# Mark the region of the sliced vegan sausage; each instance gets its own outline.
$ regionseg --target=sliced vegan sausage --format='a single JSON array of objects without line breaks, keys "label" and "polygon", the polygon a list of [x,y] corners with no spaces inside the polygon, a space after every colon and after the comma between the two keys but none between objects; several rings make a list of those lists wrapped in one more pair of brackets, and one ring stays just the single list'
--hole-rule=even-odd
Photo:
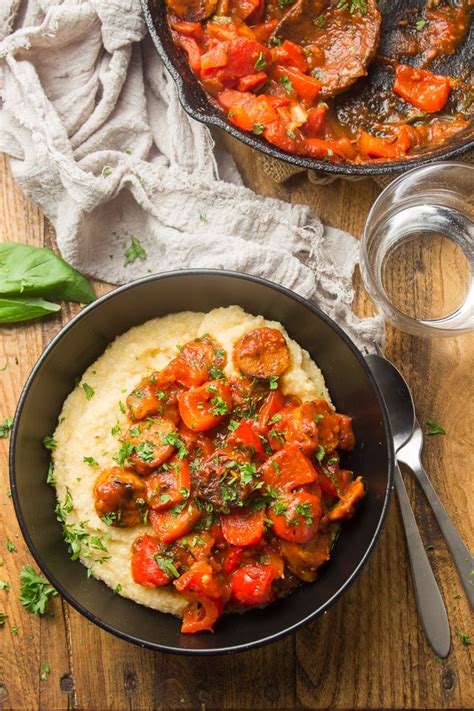
[{"label": "sliced vegan sausage", "polygon": [[278,38],[287,39],[306,47],[310,51],[312,46],[316,49],[319,59],[311,74],[322,83],[320,97],[327,97],[337,94],[351,86],[357,79],[367,74],[367,68],[375,54],[379,43],[381,19],[376,0],[346,0],[296,0],[276,27],[274,34]]},{"label": "sliced vegan sausage", "polygon": [[234,357],[237,368],[245,375],[252,378],[265,378],[278,377],[284,373],[289,365],[289,350],[285,338],[279,330],[263,327],[251,331],[244,335],[234,346]]}]

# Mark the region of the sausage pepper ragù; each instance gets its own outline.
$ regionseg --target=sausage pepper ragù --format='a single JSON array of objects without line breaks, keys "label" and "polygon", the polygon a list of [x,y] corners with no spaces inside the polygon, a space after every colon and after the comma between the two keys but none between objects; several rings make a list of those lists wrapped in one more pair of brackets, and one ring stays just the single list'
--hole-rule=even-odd
[{"label": "sausage pepper rag\u00f9", "polygon": [[[442,143],[450,136],[468,126],[473,93],[472,76],[444,76],[428,68],[436,58],[453,54],[466,38],[470,24],[470,0],[427,0],[426,7],[408,10],[398,18],[396,30],[390,40],[391,52],[387,57],[380,52],[382,18],[376,0],[167,0],[168,22],[174,41],[183,51],[193,72],[224,111],[229,121],[240,129],[260,135],[283,151],[316,159],[356,163],[401,159]],[[366,72],[371,61],[390,73],[388,89],[378,86],[373,94],[347,92]]]},{"label": "sausage pepper rag\u00f9", "polygon": [[315,581],[317,569],[328,560],[337,522],[352,515],[355,505],[365,494],[363,479],[340,467],[338,450],[351,450],[355,444],[350,417],[336,413],[325,398],[302,402],[300,398],[283,393],[278,380],[290,366],[290,352],[284,335],[277,329],[262,327],[247,331],[235,344],[231,355],[238,378],[227,379],[223,371],[228,355],[217,341],[206,335],[186,343],[164,369],[146,376],[127,397],[127,425],[121,429],[121,446],[116,458],[117,466],[101,471],[94,485],[95,510],[108,525],[129,528],[147,522],[154,532],[138,534],[132,545],[131,573],[135,583],[150,588],[171,586],[187,599],[181,632],[190,633],[211,629],[224,610],[243,610],[252,606],[263,606],[294,588],[301,581]]}]

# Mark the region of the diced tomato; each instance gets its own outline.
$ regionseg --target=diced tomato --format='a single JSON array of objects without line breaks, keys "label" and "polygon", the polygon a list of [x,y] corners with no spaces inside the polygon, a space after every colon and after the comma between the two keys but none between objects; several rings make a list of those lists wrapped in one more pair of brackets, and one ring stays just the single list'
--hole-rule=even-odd
[{"label": "diced tomato", "polygon": [[212,376],[213,368],[221,369],[225,365],[226,356],[225,352],[218,343],[209,337],[204,337],[187,342],[181,349],[179,355],[172,359],[168,365],[159,375],[162,380],[165,373],[167,378],[177,382],[188,388],[198,386],[207,381],[210,375]]},{"label": "diced tomato", "polygon": [[237,428],[229,434],[227,440],[229,444],[233,445],[237,444],[242,445],[247,449],[256,454],[259,458],[263,458],[265,454],[264,447],[262,441],[255,430],[255,424],[253,420],[241,420]]},{"label": "diced tomato", "polygon": [[355,504],[365,496],[365,488],[361,477],[358,477],[347,489],[344,493],[341,498],[329,512],[328,514],[329,520],[333,521],[351,517],[354,511]]},{"label": "diced tomato", "polygon": [[159,550],[159,543],[157,538],[145,534],[143,537],[139,538],[134,542],[133,546],[131,566],[133,581],[146,587],[157,587],[165,585],[170,582],[169,576],[160,568],[155,557]]},{"label": "diced tomato", "polygon": [[222,42],[214,41],[206,53],[201,56],[201,75],[205,80],[212,72],[212,70],[218,69],[226,66],[228,57],[227,46],[228,48],[228,42]]},{"label": "diced tomato", "polygon": [[266,461],[262,466],[260,472],[262,477],[266,484],[278,490],[287,492],[291,491],[297,487],[312,483],[317,481],[317,473],[310,461],[301,451],[297,444],[286,444],[282,449],[270,457]]},{"label": "diced tomato", "polygon": [[181,502],[188,498],[191,487],[191,480],[189,462],[185,459],[180,459],[175,456],[167,462],[167,466],[163,471],[156,472],[144,478],[146,489],[146,500],[149,506],[154,510],[164,510]]},{"label": "diced tomato", "polygon": [[303,124],[302,129],[306,136],[313,137],[319,135],[324,125],[329,106],[325,103],[321,102],[318,106],[309,109],[307,113],[307,120],[305,124]]},{"label": "diced tomato", "polygon": [[188,593],[186,596],[190,601],[183,614],[183,621],[181,629],[181,634],[194,633],[206,630],[213,632],[213,626],[220,615],[222,611],[222,604],[219,602],[201,595],[192,595]]},{"label": "diced tomato", "polygon": [[270,392],[260,410],[258,416],[258,427],[262,432],[266,432],[267,428],[272,424],[271,419],[285,406],[285,401],[283,395],[279,389]]},{"label": "diced tomato", "polygon": [[288,67],[276,66],[273,75],[276,80],[281,82],[281,80],[286,78],[291,84],[294,91],[300,99],[309,105],[315,100],[319,93],[321,88],[321,82],[313,77],[304,74],[294,69]]},{"label": "diced tomato", "polygon": [[241,511],[225,515],[221,515],[221,522],[222,530],[225,540],[229,543],[236,546],[249,546],[254,545],[262,539],[264,534],[264,510],[253,513]]},{"label": "diced tomato", "polygon": [[177,512],[172,509],[164,511],[150,511],[149,518],[151,524],[156,533],[157,537],[160,542],[169,543],[174,541],[189,533],[200,518],[201,514],[196,504],[192,501],[186,504],[182,510]]},{"label": "diced tomato", "polygon": [[226,89],[218,95],[218,99],[222,106],[229,111],[228,118],[237,126],[245,130],[251,130],[258,125],[266,125],[276,119],[277,115],[275,110],[265,95],[256,96],[249,92],[242,92]]},{"label": "diced tomato", "polygon": [[286,510],[282,513],[276,513],[274,507],[270,506],[268,510],[268,517],[273,521],[273,529],[276,535],[285,540],[297,543],[302,543],[307,542],[314,537],[319,528],[322,509],[319,497],[306,492],[297,492],[290,496],[283,497],[276,502],[286,506]]},{"label": "diced tomato", "polygon": [[272,596],[272,582],[275,577],[275,572],[272,566],[260,565],[246,565],[235,571],[232,576],[232,595],[235,600],[245,605],[262,605],[269,602]]},{"label": "diced tomato", "polygon": [[193,72],[198,76],[200,76],[200,68],[202,51],[194,38],[180,35],[176,41],[177,45],[186,52],[188,58],[188,62]]},{"label": "diced tomato", "polygon": [[231,546],[225,554],[222,563],[222,569],[226,575],[231,575],[239,566],[242,560],[244,548],[239,546]]},{"label": "diced tomato", "polygon": [[293,153],[301,153],[304,147],[304,144],[298,131],[289,131],[287,122],[280,120],[275,120],[267,125],[263,134],[267,141],[288,152]]},{"label": "diced tomato", "polygon": [[276,64],[282,65],[286,67],[292,67],[303,73],[308,70],[308,63],[302,47],[288,40],[284,40],[281,46],[274,47],[271,49],[272,61]]},{"label": "diced tomato", "polygon": [[357,143],[358,150],[365,155],[376,158],[399,158],[405,156],[411,145],[410,133],[403,125],[394,136],[390,138],[377,137],[361,130]]},{"label": "diced tomato", "polygon": [[425,112],[430,113],[438,112],[443,109],[448,99],[451,88],[450,78],[446,76],[437,75],[430,71],[421,69],[417,69],[410,66],[400,64],[396,67],[395,76],[395,82],[393,88],[395,93],[414,106]]},{"label": "diced tomato", "polygon": [[216,579],[213,568],[206,561],[198,561],[191,565],[189,569],[172,583],[180,593],[188,592],[195,593],[213,599],[222,599],[225,595],[225,589],[221,583]]},{"label": "diced tomato", "polygon": [[267,74],[264,72],[259,72],[241,78],[238,83],[237,88],[240,91],[244,92],[259,89],[267,80]]},{"label": "diced tomato", "polygon": [[193,388],[185,392],[181,393],[178,397],[179,412],[186,426],[193,430],[198,432],[210,429],[219,424],[232,409],[232,398],[230,386],[224,383],[220,380],[213,380],[197,388]]},{"label": "diced tomato", "polygon": [[203,43],[205,40],[205,36],[203,28],[201,24],[197,22],[180,21],[171,23],[172,29],[179,33],[179,34],[194,38],[198,43]]}]

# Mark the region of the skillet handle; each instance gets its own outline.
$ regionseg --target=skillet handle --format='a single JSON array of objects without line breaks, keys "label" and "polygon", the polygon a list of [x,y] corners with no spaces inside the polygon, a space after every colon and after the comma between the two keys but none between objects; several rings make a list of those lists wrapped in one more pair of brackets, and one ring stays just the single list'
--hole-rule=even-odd
[{"label": "skillet handle", "polygon": [[432,648],[439,657],[444,658],[448,655],[450,648],[450,631],[446,609],[437,582],[430,565],[418,528],[398,464],[395,462],[395,488],[398,496],[399,504],[407,540],[407,544],[419,617],[426,636]]}]

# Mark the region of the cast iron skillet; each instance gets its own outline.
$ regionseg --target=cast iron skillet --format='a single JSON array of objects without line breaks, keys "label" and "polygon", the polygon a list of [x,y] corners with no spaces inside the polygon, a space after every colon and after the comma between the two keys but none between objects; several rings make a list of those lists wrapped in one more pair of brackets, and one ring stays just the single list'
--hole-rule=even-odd
[{"label": "cast iron skillet", "polygon": [[[356,165],[317,160],[287,153],[272,145],[263,138],[239,129],[226,119],[224,113],[207,94],[190,69],[183,52],[174,44],[167,24],[165,0],[141,0],[147,26],[158,53],[176,83],[181,104],[191,117],[203,123],[223,129],[242,142],[272,157],[303,168],[319,170],[329,173],[357,176],[380,174],[395,174],[440,160],[457,157],[474,147],[474,118],[467,129],[453,136],[441,147],[421,153],[405,160],[370,163]],[[383,14],[381,54],[388,50],[399,21],[408,9],[424,7],[426,0],[379,0],[379,8]],[[374,103],[377,99],[378,91],[393,84],[393,72],[382,66],[373,64],[369,69],[369,76],[359,81],[351,92],[359,96],[361,101]],[[461,67],[472,69],[472,49],[474,42],[474,23],[471,23],[469,35],[457,53],[451,57],[438,59],[432,67],[433,71],[455,75],[460,72]],[[345,91],[344,97],[350,93]]]},{"label": "cast iron skillet", "polygon": [[[366,562],[378,538],[387,509],[392,482],[393,451],[386,412],[373,378],[360,353],[343,331],[318,309],[288,290],[264,280],[232,272],[213,270],[188,270],[147,277],[117,289],[86,308],[62,329],[37,362],[22,392],[15,418],[10,447],[10,472],[12,497],[23,535],[40,568],[63,597],[92,622],[126,640],[158,650],[191,654],[205,654],[242,651],[277,639],[297,629],[326,610],[353,581]],[[369,491],[355,518],[344,523],[329,564],[322,568],[317,582],[304,585],[285,598],[262,610],[255,610],[242,616],[228,615],[217,622],[215,634],[180,635],[180,620],[172,616],[154,611],[113,593],[104,583],[86,576],[86,569],[77,561],[71,561],[54,513],[55,492],[46,482],[49,456],[40,440],[54,431],[63,402],[74,386],[74,382],[117,335],[154,317],[190,309],[204,311],[237,303],[250,312],[281,321],[294,339],[310,352],[322,369],[338,410],[353,415],[358,447],[343,457],[344,466],[364,475]]]}]

